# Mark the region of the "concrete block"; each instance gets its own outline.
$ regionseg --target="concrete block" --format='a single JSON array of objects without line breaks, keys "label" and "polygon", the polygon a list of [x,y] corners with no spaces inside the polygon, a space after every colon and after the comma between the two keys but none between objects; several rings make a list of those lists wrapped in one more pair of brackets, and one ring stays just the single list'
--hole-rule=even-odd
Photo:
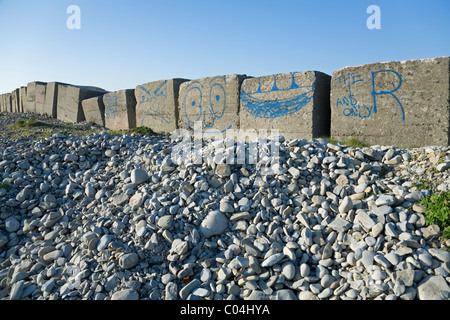
[{"label": "concrete block", "polygon": [[46,90],[47,92],[47,83],[36,83],[35,88],[35,112],[42,115],[45,114]]},{"label": "concrete block", "polygon": [[433,59],[398,61],[379,63],[343,68],[333,73],[331,88],[331,136],[339,140],[354,137],[372,144],[394,145],[401,147],[436,145],[447,146],[450,141],[449,120],[450,82],[449,77],[450,57],[439,57]]},{"label": "concrete block", "polygon": [[6,93],[5,96],[5,103],[4,108],[5,106],[5,111],[10,113],[12,112],[12,108],[11,93]]},{"label": "concrete block", "polygon": [[265,76],[247,79],[242,84],[241,92],[240,128],[244,130],[254,129],[257,133],[264,129],[269,135],[276,130],[287,139],[299,139],[304,138],[308,139],[330,135],[330,108],[329,95],[331,76],[317,71],[300,72],[295,72]]},{"label": "concrete block", "polygon": [[0,94],[0,112],[6,112],[5,99],[5,94]]},{"label": "concrete block", "polygon": [[108,93],[103,96],[103,101],[105,108],[105,124],[106,128],[113,130],[124,130],[136,127],[136,101],[134,89],[127,89]]},{"label": "concrete block", "polygon": [[105,107],[103,101],[103,95],[99,96],[88,99],[82,101],[82,106],[84,115],[87,122],[91,122],[99,125],[105,127]]},{"label": "concrete block", "polygon": [[19,113],[19,101],[20,103],[19,96],[19,89],[16,89],[11,92],[11,112],[15,113]]},{"label": "concrete block", "polygon": [[102,89],[94,87],[82,86],[77,86],[60,83],[57,83],[57,119],[62,121],[74,123],[81,122],[85,120],[81,101],[87,99],[105,94],[106,91]]},{"label": "concrete block", "polygon": [[5,99],[5,94],[0,94],[0,112],[6,112]]},{"label": "concrete block", "polygon": [[26,102],[27,98],[27,87],[21,87],[19,90],[19,112],[22,113],[24,112],[24,106]]},{"label": "concrete block", "polygon": [[24,110],[25,114],[27,112],[36,113],[36,100],[40,101],[42,99],[41,98],[37,93],[36,89],[37,87],[41,88],[41,87],[46,85],[46,83],[44,82],[39,82],[35,81],[37,82],[32,82],[28,83],[27,88],[27,97],[26,101],[24,105]]},{"label": "concrete block", "polygon": [[68,85],[56,82],[50,82],[45,85],[41,84],[36,84],[36,113],[49,116],[57,119],[57,92],[59,84],[64,85]]},{"label": "concrete block", "polygon": [[142,126],[149,127],[155,132],[171,133],[177,129],[178,119],[178,108],[179,88],[182,82],[190,81],[186,79],[171,79],[152,82],[137,86],[135,89],[135,95],[137,103],[136,108],[136,126]]},{"label": "concrete block", "polygon": [[188,130],[194,133],[194,126],[195,122],[201,123],[200,129],[203,134],[208,135],[222,134],[231,129],[239,129],[240,88],[242,83],[247,77],[246,75],[234,75],[219,76],[206,78],[184,82],[180,85],[179,102],[179,113],[178,128]]},{"label": "concrete block", "polygon": [[10,112],[7,109],[7,94],[5,93],[0,96],[0,107],[2,112]]}]

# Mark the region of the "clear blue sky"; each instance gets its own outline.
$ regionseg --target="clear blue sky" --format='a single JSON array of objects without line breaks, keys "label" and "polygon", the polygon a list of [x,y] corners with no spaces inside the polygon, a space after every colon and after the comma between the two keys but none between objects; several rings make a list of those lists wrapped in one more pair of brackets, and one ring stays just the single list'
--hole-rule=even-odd
[{"label": "clear blue sky", "polygon": [[[315,70],[331,74],[342,67],[384,61],[430,58],[450,55],[450,0],[289,0],[166,0],[156,1],[120,0],[0,0],[0,93],[9,92],[32,81],[59,81],[73,84],[98,86],[110,91],[133,88],[137,85],[152,81],[174,78],[198,79],[203,77],[236,73],[257,76],[288,72]],[[369,30],[366,26],[368,5],[377,4],[381,10],[381,30]],[[81,30],[69,30],[65,24],[70,15],[65,12],[70,5],[78,5],[81,10]]]}]

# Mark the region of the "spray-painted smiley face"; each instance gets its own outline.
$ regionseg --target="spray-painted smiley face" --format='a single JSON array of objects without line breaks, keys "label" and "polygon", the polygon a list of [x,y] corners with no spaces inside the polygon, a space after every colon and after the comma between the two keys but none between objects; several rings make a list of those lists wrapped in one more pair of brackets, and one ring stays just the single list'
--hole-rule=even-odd
[{"label": "spray-painted smiley face", "polygon": [[226,90],[225,92],[226,81],[225,77],[214,77],[209,83],[207,87],[198,81],[191,82],[188,86],[182,101],[183,103],[183,108],[186,119],[185,124],[192,130],[194,130],[194,122],[201,121],[204,128],[209,132],[218,132],[222,133],[232,127],[230,126],[224,130],[218,130],[216,120],[222,118],[225,113],[226,105]]}]

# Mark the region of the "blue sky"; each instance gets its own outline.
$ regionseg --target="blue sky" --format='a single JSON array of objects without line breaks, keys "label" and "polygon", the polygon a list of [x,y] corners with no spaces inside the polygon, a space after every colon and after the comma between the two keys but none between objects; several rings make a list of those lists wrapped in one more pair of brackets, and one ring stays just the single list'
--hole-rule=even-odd
[{"label": "blue sky", "polygon": [[[136,0],[119,1],[109,0],[0,0],[0,93],[9,92],[32,81],[59,81],[73,84],[98,86],[111,91],[134,88],[140,84],[164,79],[179,78],[196,79],[204,77],[237,73],[258,76],[287,72],[316,70],[331,74],[342,67],[384,61],[430,58],[450,55],[450,1],[446,0],[313,0],[189,0],[140,1]],[[71,5],[78,5],[81,11],[81,30],[69,30],[66,25],[67,9]],[[365,24],[370,15],[365,11],[373,3],[381,8],[381,30],[369,30]]]}]

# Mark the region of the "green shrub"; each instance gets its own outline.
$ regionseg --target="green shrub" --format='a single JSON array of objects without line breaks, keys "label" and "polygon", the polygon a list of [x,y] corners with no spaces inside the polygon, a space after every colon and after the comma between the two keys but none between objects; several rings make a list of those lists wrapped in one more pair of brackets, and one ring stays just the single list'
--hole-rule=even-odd
[{"label": "green shrub", "polygon": [[436,224],[440,226],[443,231],[443,237],[446,239],[450,238],[450,192],[442,192],[436,193],[426,197],[420,201],[420,204],[426,208],[425,213],[425,220],[427,225],[431,225]]},{"label": "green shrub", "polygon": [[29,118],[28,120],[24,120],[22,119],[17,121],[14,126],[17,128],[30,128],[35,127],[44,126],[45,124],[39,121],[38,121],[34,118]]}]

